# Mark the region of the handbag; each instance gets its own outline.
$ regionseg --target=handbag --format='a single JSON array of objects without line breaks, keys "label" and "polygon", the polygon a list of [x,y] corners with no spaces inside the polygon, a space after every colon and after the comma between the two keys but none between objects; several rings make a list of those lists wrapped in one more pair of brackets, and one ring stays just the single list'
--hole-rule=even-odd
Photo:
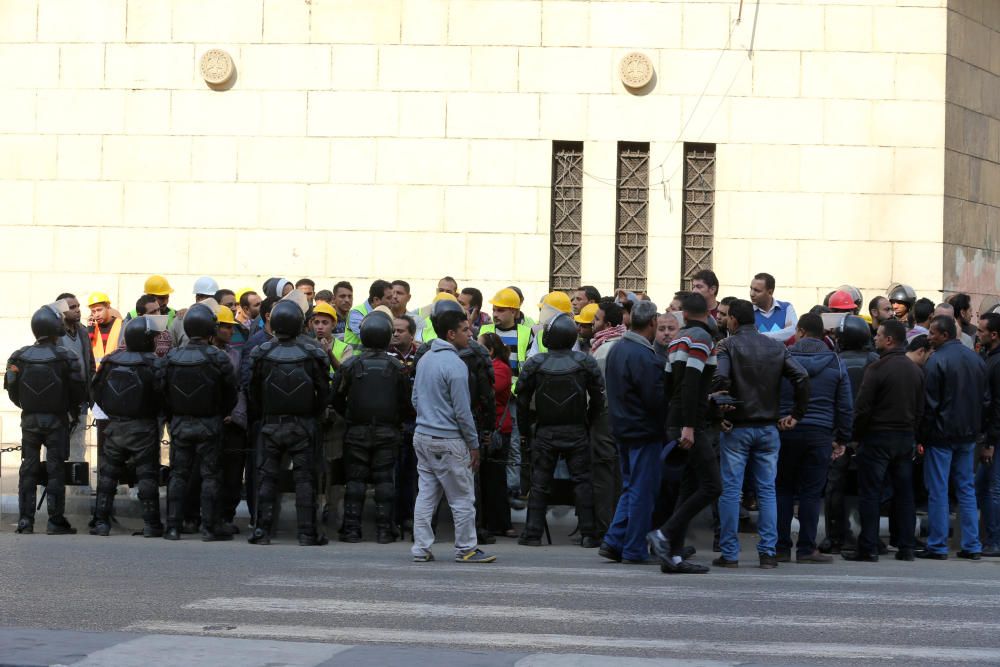
[{"label": "handbag", "polygon": [[[503,413],[498,421],[498,425],[491,434],[490,443],[488,447],[487,456],[492,457],[502,453],[505,447],[504,437],[500,429],[508,417],[510,410],[510,399],[505,406]],[[504,461],[507,459],[503,457]]]}]

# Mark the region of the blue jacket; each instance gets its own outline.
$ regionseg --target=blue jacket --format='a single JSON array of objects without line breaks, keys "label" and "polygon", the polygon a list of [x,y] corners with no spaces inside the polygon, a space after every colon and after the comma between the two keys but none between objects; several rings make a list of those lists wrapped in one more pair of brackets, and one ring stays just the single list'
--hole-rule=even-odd
[{"label": "blue jacket", "polygon": [[651,343],[630,330],[612,349],[607,358],[605,377],[609,419],[612,435],[622,446],[638,446],[652,444],[662,445],[665,441],[665,431],[667,400],[665,384],[666,361],[656,353]]},{"label": "blue jacket", "polygon": [[937,348],[928,360],[924,369],[925,403],[922,422],[918,437],[927,446],[945,446],[975,442],[981,429],[983,401],[987,391],[985,361],[974,352],[963,345],[955,338]]},{"label": "blue jacket", "polygon": [[[845,444],[851,441],[853,418],[853,403],[851,383],[845,366],[836,353],[830,350],[822,340],[811,338],[803,338],[790,348],[790,356],[808,372],[810,390],[808,408],[799,425],[832,430],[836,442]],[[784,378],[781,393],[781,414],[786,415],[791,413],[794,403],[792,384]]]}]

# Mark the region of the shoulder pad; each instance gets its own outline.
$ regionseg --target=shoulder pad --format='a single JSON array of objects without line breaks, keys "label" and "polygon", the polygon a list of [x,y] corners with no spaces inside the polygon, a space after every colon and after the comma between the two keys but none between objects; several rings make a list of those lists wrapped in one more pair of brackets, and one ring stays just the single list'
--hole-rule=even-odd
[{"label": "shoulder pad", "polygon": [[526,360],[521,368],[521,372],[537,372],[538,368],[543,364],[548,357],[548,353],[539,353],[532,356]]},{"label": "shoulder pad", "polygon": [[557,354],[559,355],[548,354],[542,363],[539,372],[555,375],[575,373],[583,369],[582,362],[572,354]]},{"label": "shoulder pad", "polygon": [[204,346],[195,346],[187,345],[179,348],[172,348],[168,353],[166,359],[168,364],[186,366],[200,365],[205,363],[208,359]]},{"label": "shoulder pad", "polygon": [[146,356],[147,353],[142,353],[125,350],[118,350],[105,358],[104,363],[112,363],[125,366],[132,366],[147,365],[149,361]]},{"label": "shoulder pad", "polygon": [[64,357],[58,354],[55,346],[49,345],[31,345],[21,349],[19,356],[21,360],[30,362],[43,363],[51,362]]},{"label": "shoulder pad", "polygon": [[294,344],[276,344],[270,347],[266,354],[269,360],[281,363],[292,363],[306,360],[309,356],[304,345]]}]

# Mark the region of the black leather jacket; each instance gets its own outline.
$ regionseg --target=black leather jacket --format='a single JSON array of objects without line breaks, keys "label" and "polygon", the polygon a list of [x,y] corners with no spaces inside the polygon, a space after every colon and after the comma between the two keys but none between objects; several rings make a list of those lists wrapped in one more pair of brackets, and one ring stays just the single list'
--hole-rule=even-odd
[{"label": "black leather jacket", "polygon": [[713,391],[726,390],[738,402],[736,411],[728,413],[727,419],[737,426],[745,426],[773,424],[783,417],[780,413],[781,379],[788,378],[792,385],[794,400],[791,416],[799,420],[803,418],[809,404],[809,380],[807,371],[792,358],[788,350],[782,343],[760,334],[753,324],[741,326],[732,336],[720,342],[717,348],[718,365],[713,383]]},{"label": "black leather jacket", "polygon": [[984,360],[953,338],[937,348],[924,367],[925,406],[919,437],[926,446],[942,446],[975,442],[982,424],[983,398],[986,394],[986,369]]}]

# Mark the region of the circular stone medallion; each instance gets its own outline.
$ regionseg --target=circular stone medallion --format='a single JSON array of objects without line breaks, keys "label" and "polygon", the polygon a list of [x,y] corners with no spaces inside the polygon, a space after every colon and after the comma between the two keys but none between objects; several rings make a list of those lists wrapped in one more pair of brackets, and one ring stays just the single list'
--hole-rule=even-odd
[{"label": "circular stone medallion", "polygon": [[626,87],[633,89],[639,89],[649,84],[652,79],[654,71],[654,67],[650,58],[644,54],[639,52],[633,52],[626,55],[621,61],[619,70],[622,82]]},{"label": "circular stone medallion", "polygon": [[225,51],[218,49],[213,49],[204,53],[200,62],[200,67],[203,78],[209,85],[221,85],[225,83],[232,77],[234,70],[234,65],[231,56]]}]

